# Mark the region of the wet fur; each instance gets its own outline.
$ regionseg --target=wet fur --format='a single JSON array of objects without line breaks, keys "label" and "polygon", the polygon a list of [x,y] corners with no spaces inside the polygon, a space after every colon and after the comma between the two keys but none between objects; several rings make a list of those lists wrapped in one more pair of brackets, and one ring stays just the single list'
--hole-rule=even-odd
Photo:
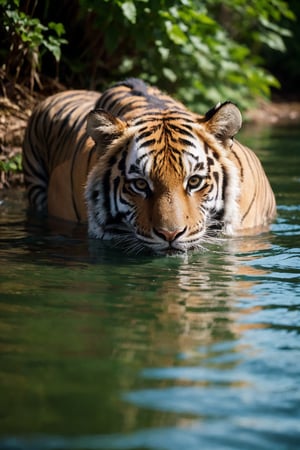
[{"label": "wet fur", "polygon": [[[192,249],[201,249],[204,243],[216,238],[222,233],[231,235],[255,233],[266,229],[276,214],[274,195],[261,164],[253,152],[234,139],[242,123],[240,111],[229,101],[212,109],[204,116],[199,116],[189,111],[185,106],[153,87],[147,86],[141,80],[131,79],[117,84],[102,94],[86,91],[68,91],[49,98],[36,108],[30,120],[24,142],[24,171],[30,204],[38,210],[47,210],[50,215],[73,221],[88,222],[90,236],[102,239],[113,239],[126,250],[137,253],[147,248],[157,253],[182,252]],[[190,190],[190,183],[199,180],[199,189]],[[136,185],[145,185],[145,190],[138,191]]]}]

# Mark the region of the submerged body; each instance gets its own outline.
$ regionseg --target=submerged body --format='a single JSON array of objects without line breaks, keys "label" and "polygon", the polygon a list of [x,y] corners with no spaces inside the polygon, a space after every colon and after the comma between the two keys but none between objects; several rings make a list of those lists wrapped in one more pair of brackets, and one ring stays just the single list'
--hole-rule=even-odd
[{"label": "submerged body", "polygon": [[219,234],[250,234],[264,230],[276,215],[276,208],[274,195],[264,171],[256,155],[233,138],[242,125],[241,116],[237,107],[228,101],[201,117],[191,112],[180,103],[138,80],[131,79],[113,86],[102,94],[89,91],[69,91],[52,96],[37,107],[30,120],[24,142],[23,165],[29,200],[32,206],[39,210],[47,210],[49,215],[72,221],[88,222],[89,236],[104,239],[116,237],[133,248],[146,247],[158,252],[173,250],[181,251],[201,247],[205,240]]}]

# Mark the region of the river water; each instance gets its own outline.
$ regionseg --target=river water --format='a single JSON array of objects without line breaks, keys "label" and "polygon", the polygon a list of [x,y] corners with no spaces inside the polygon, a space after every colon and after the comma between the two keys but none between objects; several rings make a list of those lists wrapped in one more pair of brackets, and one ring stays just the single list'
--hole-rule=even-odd
[{"label": "river water", "polygon": [[227,450],[296,450],[300,447],[300,131],[296,128],[247,128],[239,139],[258,150],[277,197],[278,216],[269,233],[242,239],[228,239],[208,246],[205,252],[177,257],[137,256],[124,254],[116,248],[86,239],[84,229],[68,229],[46,221],[26,219],[26,204],[23,191],[1,192],[0,203],[0,448],[12,450],[80,449]]}]

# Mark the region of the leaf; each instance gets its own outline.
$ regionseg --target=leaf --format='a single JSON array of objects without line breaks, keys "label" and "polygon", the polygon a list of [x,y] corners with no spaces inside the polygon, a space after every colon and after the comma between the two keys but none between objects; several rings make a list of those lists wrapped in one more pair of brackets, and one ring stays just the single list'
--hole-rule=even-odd
[{"label": "leaf", "polygon": [[187,41],[187,37],[186,35],[177,24],[173,24],[169,21],[167,21],[165,25],[166,25],[166,27],[167,33],[169,37],[174,43],[178,45],[182,45],[186,43]]},{"label": "leaf", "polygon": [[177,76],[174,71],[169,68],[165,67],[162,70],[163,74],[165,77],[166,78],[172,82],[175,82],[177,80]]},{"label": "leaf", "polygon": [[263,17],[259,17],[261,18],[259,19],[262,25],[266,28],[273,31],[273,32],[277,33],[282,36],[291,37],[292,35],[291,31],[290,30],[271,22]]},{"label": "leaf", "polygon": [[162,60],[165,61],[168,59],[170,53],[170,49],[164,46],[160,40],[156,40],[155,43],[157,49],[160,55]]},{"label": "leaf", "polygon": [[270,31],[270,32],[265,33],[265,35],[260,35],[260,41],[262,42],[272,49],[284,52],[286,49],[284,42],[280,35],[274,32]]},{"label": "leaf", "polygon": [[53,55],[56,61],[59,62],[59,61],[61,57],[61,50],[60,46],[63,40],[62,39],[58,39],[52,36],[50,36],[46,42],[46,39],[43,43],[43,44]]},{"label": "leaf", "polygon": [[133,24],[137,23],[136,22],[136,16],[137,14],[135,5],[133,1],[128,0],[123,3],[122,2],[121,8],[123,12],[123,14],[127,19],[127,20]]},{"label": "leaf", "polygon": [[50,22],[48,23],[48,27],[50,30],[54,30],[59,37],[65,34],[65,29],[63,24],[61,23]]}]

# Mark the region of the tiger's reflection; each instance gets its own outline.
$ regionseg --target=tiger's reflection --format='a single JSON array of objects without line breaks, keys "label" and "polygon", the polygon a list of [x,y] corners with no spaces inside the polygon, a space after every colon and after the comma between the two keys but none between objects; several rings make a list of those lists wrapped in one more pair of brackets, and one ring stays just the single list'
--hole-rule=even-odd
[{"label": "tiger's reflection", "polygon": [[[240,307],[240,302],[248,303],[255,300],[254,286],[269,273],[254,262],[272,248],[271,233],[244,238],[229,238],[208,247],[207,251],[186,254],[182,256],[160,257],[149,255],[128,255],[99,240],[88,240],[81,227],[67,229],[64,222],[48,222],[48,239],[46,243],[44,256],[39,252],[38,256],[53,263],[74,266],[83,261],[93,267],[90,277],[94,281],[98,277],[101,282],[98,293],[94,292],[104,310],[108,309],[117,315],[124,313],[118,309],[125,305],[128,312],[128,319],[117,328],[112,328],[111,332],[115,334],[117,345],[112,351],[115,355],[124,352],[131,354],[130,359],[141,348],[151,348],[154,353],[162,346],[178,351],[184,351],[196,344],[210,343],[220,338],[232,339],[251,324],[243,325],[239,318],[255,311],[259,306]],[[89,287],[86,283],[73,288],[78,292],[89,293]],[[81,309],[80,301],[76,307],[79,313]],[[57,241],[58,234],[66,238]],[[114,296],[118,298],[116,307]],[[86,342],[87,347],[94,344]],[[32,242],[32,251],[36,251]],[[105,302],[101,299],[105,293]],[[85,304],[85,312],[89,306]],[[113,272],[117,275],[112,278]],[[256,327],[261,325],[252,324]]]}]

